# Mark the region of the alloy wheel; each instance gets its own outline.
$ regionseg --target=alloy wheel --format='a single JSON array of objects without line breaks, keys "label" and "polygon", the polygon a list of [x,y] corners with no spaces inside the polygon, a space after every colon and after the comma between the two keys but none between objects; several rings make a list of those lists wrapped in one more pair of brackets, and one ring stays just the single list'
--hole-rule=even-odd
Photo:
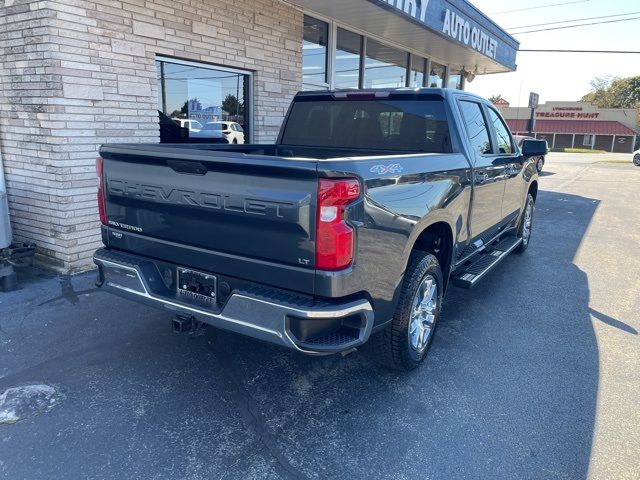
[{"label": "alloy wheel", "polygon": [[412,349],[419,353],[423,352],[429,343],[435,327],[435,317],[438,305],[438,287],[435,278],[429,274],[424,277],[419,286],[414,297],[408,331],[409,342]]},{"label": "alloy wheel", "polygon": [[533,201],[529,201],[525,209],[522,230],[522,239],[525,244],[527,244],[529,240],[531,234],[531,230],[533,213]]}]

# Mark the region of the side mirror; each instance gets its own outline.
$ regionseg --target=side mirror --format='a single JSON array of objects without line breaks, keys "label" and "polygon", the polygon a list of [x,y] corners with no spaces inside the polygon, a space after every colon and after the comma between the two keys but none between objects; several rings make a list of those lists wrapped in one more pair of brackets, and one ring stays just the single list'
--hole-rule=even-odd
[{"label": "side mirror", "polygon": [[524,157],[545,156],[548,152],[548,145],[546,140],[524,139],[522,146],[522,154]]}]

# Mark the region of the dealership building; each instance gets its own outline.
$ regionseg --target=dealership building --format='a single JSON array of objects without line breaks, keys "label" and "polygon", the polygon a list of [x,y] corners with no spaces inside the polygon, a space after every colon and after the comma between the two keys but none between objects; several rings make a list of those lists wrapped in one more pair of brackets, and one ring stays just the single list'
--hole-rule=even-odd
[{"label": "dealership building", "polygon": [[[575,148],[600,150],[619,153],[633,153],[636,141],[638,125],[636,109],[601,109],[587,102],[548,102],[536,108],[533,133],[536,138],[547,140],[550,148]],[[528,125],[531,112],[529,108],[509,107],[507,102],[503,101],[496,104],[500,109],[512,132],[521,135],[529,135]]]},{"label": "dealership building", "polygon": [[425,86],[463,88],[477,75],[515,71],[518,42],[466,0],[63,0],[36,1],[6,0],[0,4],[0,152],[5,174],[14,240],[36,242],[40,261],[68,273],[90,267],[92,253],[101,245],[96,198],[95,158],[100,144],[110,142],[143,142],[188,141],[191,136],[202,135],[194,125],[227,121],[243,132],[247,142],[273,142],[294,93],[306,89],[410,87]]}]

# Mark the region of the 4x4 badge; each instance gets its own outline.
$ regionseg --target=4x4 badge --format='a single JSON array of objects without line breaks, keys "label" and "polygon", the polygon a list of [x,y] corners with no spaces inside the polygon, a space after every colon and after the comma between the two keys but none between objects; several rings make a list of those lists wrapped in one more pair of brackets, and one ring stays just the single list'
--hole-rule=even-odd
[{"label": "4x4 badge", "polygon": [[381,175],[389,173],[401,173],[403,170],[402,164],[396,163],[395,164],[385,165],[375,165],[370,168],[370,172],[375,173]]}]

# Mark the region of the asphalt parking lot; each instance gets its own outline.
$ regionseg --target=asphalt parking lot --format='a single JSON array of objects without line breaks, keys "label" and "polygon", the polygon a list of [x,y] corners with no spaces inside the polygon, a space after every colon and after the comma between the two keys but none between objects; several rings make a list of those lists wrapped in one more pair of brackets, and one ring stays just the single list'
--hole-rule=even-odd
[{"label": "asphalt parking lot", "polygon": [[473,291],[451,289],[427,364],[407,376],[376,368],[367,349],[345,357],[310,358],[227,333],[209,330],[193,335],[174,335],[168,315],[94,290],[93,273],[61,278],[37,269],[24,274],[21,290],[0,295],[0,393],[10,387],[44,383],[57,389],[59,404],[36,416],[0,426],[0,477],[10,479],[134,478],[139,479],[449,479],[456,478],[531,479],[640,479],[640,344],[640,168],[632,166],[630,156],[550,154],[542,177],[531,246],[524,256],[511,256]]}]

